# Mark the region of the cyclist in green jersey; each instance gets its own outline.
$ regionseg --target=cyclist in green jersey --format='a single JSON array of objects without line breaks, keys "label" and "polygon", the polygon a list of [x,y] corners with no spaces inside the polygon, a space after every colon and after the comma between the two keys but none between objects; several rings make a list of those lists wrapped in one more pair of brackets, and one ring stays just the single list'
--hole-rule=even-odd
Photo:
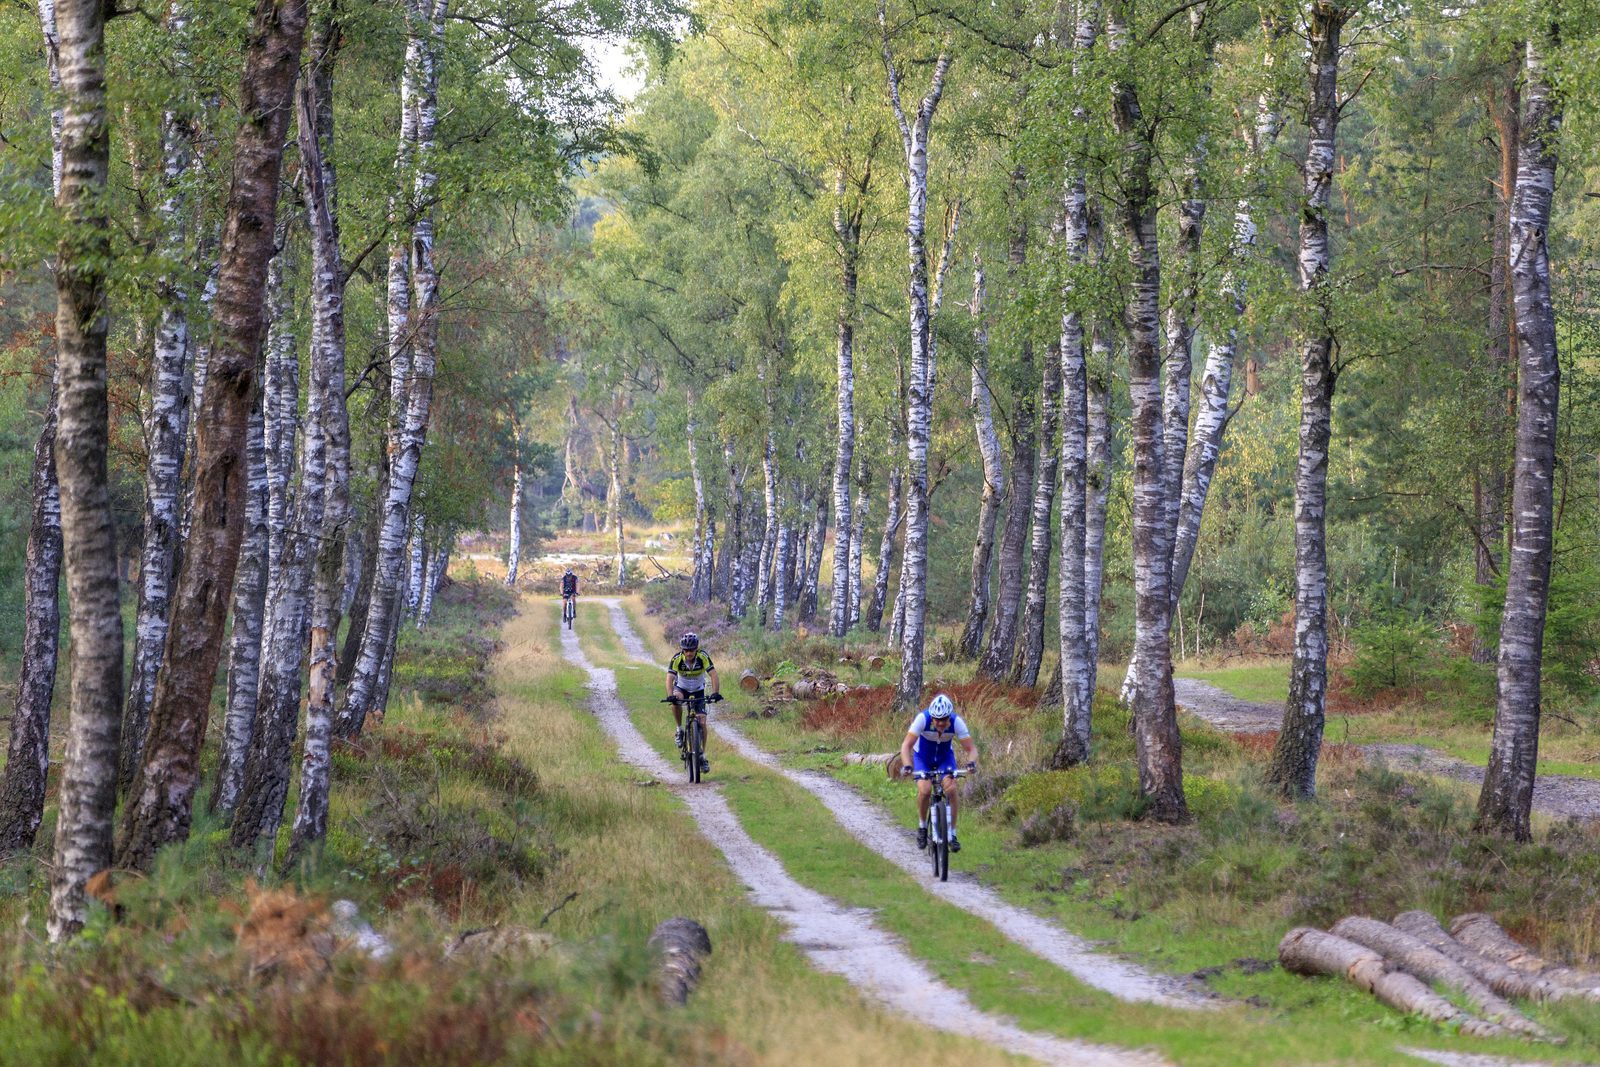
[{"label": "cyclist in green jersey", "polygon": [[[666,690],[668,698],[674,700],[672,706],[676,724],[675,742],[681,750],[684,745],[683,716],[683,701],[691,694],[704,692],[708,678],[713,691],[705,698],[709,702],[721,701],[719,676],[709,655],[700,649],[698,635],[691,631],[685,633],[680,641],[680,650],[670,661],[667,669]],[[701,765],[702,774],[709,769],[709,763],[702,756]]]}]

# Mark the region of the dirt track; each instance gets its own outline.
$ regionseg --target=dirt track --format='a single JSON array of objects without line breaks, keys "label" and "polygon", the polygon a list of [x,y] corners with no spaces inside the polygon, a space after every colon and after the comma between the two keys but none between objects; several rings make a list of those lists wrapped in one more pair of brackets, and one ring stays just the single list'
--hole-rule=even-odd
[{"label": "dirt track", "polygon": [[[1225,731],[1236,733],[1264,733],[1278,730],[1282,717],[1282,707],[1241,700],[1202,680],[1178,678],[1174,683],[1180,707]],[[1372,760],[1381,761],[1394,770],[1413,772],[1482,785],[1484,768],[1420,744],[1386,743],[1359,746]],[[1560,775],[1541,775],[1535,780],[1534,810],[1552,817],[1588,820],[1600,818],[1600,780]]]}]

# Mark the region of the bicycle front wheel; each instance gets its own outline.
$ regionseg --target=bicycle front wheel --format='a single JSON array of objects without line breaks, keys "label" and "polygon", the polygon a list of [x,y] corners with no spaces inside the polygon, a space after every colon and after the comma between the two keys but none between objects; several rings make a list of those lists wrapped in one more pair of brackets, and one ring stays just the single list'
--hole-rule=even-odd
[{"label": "bicycle front wheel", "polygon": [[701,779],[701,761],[704,750],[704,741],[702,729],[697,717],[691,717],[688,742],[688,751],[689,779],[691,783],[699,783]]},{"label": "bicycle front wheel", "polygon": [[948,832],[947,809],[943,798],[935,800],[932,812],[933,832],[930,843],[930,853],[932,860],[934,877],[941,881],[948,881]]}]

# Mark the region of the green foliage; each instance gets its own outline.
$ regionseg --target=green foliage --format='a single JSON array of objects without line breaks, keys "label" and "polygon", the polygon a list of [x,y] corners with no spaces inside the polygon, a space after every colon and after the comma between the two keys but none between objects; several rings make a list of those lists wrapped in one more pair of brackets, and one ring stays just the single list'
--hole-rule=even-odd
[{"label": "green foliage", "polygon": [[1438,629],[1426,620],[1408,618],[1395,613],[1373,619],[1351,630],[1353,657],[1345,672],[1354,694],[1360,697],[1369,697],[1383,690],[1416,689],[1427,678],[1443,652]]}]

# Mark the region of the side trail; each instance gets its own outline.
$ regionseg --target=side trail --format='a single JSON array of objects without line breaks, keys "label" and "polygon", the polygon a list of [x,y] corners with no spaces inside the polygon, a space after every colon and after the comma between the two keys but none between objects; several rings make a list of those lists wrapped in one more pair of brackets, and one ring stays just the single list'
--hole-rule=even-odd
[{"label": "side trail", "polygon": [[[917,878],[922,887],[945,902],[992,924],[1014,943],[1089,985],[1126,1001],[1152,1003],[1176,1008],[1204,1009],[1215,1005],[1217,1000],[1186,985],[1181,979],[1155,974],[1132,963],[1098,952],[1086,941],[1030,911],[1008,903],[968,874],[953,872],[949,882],[926,881],[926,861],[905,830],[883,815],[879,808],[842,783],[822,773],[789,769],[734,727],[711,716],[712,731],[742,757],[777,772],[820,799],[843,828],[863,844]],[[617,598],[594,598],[608,607],[611,623],[626,654],[638,662],[655,662]]]},{"label": "side trail", "polygon": [[[1264,733],[1279,730],[1283,715],[1282,706],[1242,700],[1201,679],[1174,678],[1176,700],[1183,709],[1228,733]],[[1357,746],[1371,758],[1381,760],[1393,769],[1449,778],[1481,787],[1484,774],[1483,768],[1421,744],[1381,743]],[[1535,780],[1533,810],[1557,818],[1600,819],[1600,780],[1564,775],[1539,775]]]},{"label": "side trail", "polygon": [[[747,834],[724,797],[712,786],[672,787],[706,837],[722,852],[735,874],[744,882],[753,901],[779,918],[788,927],[790,939],[804,950],[817,969],[842,977],[893,1010],[924,1023],[1047,1063],[1079,1067],[1143,1067],[1164,1062],[1157,1056],[1034,1033],[976,1008],[961,992],[942,983],[890,935],[878,928],[867,911],[849,908],[796,882],[777,859]],[[636,729],[618,694],[614,670],[595,666],[585,655],[574,630],[561,629],[563,658],[586,672],[591,710],[626,762],[667,783],[680,777]],[[613,621],[621,605],[612,598]],[[940,1011],[928,1012],[929,1003],[937,1003]]]}]

